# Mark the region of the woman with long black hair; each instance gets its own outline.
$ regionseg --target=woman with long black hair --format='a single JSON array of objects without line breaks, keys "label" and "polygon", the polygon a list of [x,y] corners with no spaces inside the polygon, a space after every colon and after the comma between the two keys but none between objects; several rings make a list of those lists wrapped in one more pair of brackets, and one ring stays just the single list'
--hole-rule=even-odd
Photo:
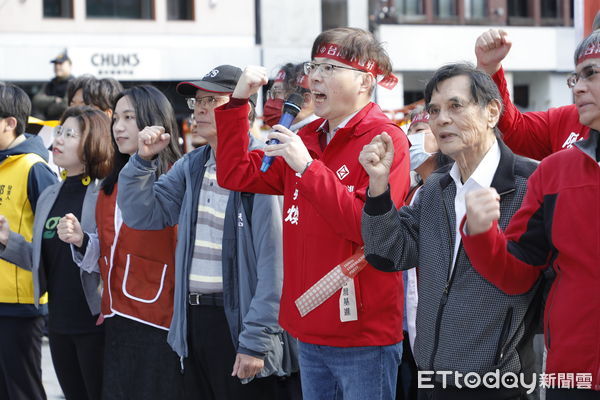
[{"label": "woman with long black hair", "polygon": [[147,126],[161,126],[176,139],[158,155],[159,163],[158,175],[164,173],[182,155],[177,147],[178,130],[173,109],[167,98],[153,86],[139,86],[125,90],[117,97],[113,113],[112,133],[115,152],[114,168],[103,183],[96,210],[97,233],[84,233],[76,219],[67,217],[64,221],[68,228],[63,240],[76,245],[85,237],[90,237],[89,244],[84,252],[74,252],[81,269],[99,268],[104,284],[102,299],[102,313],[106,328],[106,341],[103,399],[179,399],[182,386],[179,381],[182,377],[177,356],[166,343],[173,307],[174,260],[176,241],[176,226],[154,231],[135,230],[124,224],[116,201],[118,188],[118,176],[121,169],[138,149],[138,132]]}]

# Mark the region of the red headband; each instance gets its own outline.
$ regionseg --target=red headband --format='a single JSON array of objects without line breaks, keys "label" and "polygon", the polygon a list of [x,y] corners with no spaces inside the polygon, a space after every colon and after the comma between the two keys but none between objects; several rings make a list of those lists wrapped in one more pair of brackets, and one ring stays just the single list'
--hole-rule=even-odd
[{"label": "red headband", "polygon": [[308,82],[308,76],[304,74],[300,74],[302,75],[298,75],[296,82],[296,86],[301,87],[307,89],[309,89]]},{"label": "red headband", "polygon": [[587,59],[594,58],[600,58],[600,42],[597,41],[590,44],[579,58],[578,57],[577,64],[579,64],[582,62]]},{"label": "red headband", "polygon": [[280,69],[276,76],[274,80],[274,82],[285,82],[286,80],[286,72],[282,69],[281,71]]},{"label": "red headband", "polygon": [[412,125],[419,123],[424,123],[429,124],[429,120],[430,118],[429,114],[425,111],[419,113],[414,116],[410,123],[409,128],[409,130]]},{"label": "red headband", "polygon": [[[308,84],[308,79],[306,75],[302,74],[297,76],[296,83],[295,81],[296,86],[301,87],[307,89],[309,89]],[[282,69],[277,74],[274,80],[274,82],[286,82],[287,78],[286,72]]]},{"label": "red headband", "polygon": [[[376,77],[383,75],[383,73],[380,69],[375,60],[359,60],[354,57],[348,60],[347,58],[341,56],[341,49],[339,45],[331,43],[325,43],[320,46],[315,56],[316,57],[329,58],[350,66],[361,71],[370,73]],[[398,82],[398,78],[391,73],[384,76],[378,83],[381,86],[392,90]]]}]

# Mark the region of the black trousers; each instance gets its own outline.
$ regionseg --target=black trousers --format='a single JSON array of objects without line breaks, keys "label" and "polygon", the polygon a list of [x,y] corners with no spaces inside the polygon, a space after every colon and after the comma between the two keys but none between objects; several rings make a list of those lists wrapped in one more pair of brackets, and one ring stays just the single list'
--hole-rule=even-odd
[{"label": "black trousers", "polygon": [[587,390],[581,389],[547,389],[546,394],[546,400],[600,400],[600,391]]},{"label": "black trousers", "polygon": [[101,400],[104,348],[104,332],[88,334],[60,334],[49,332],[49,341],[52,360],[57,377],[66,400]]},{"label": "black trousers", "polygon": [[410,345],[410,342],[408,336],[408,332],[404,331],[403,350],[401,363],[399,367],[396,391],[396,400],[416,400],[418,397],[417,389],[418,381],[418,368],[415,362]]},{"label": "black trousers", "polygon": [[240,399],[259,400],[279,400],[298,399],[300,387],[298,375],[288,378],[280,378],[273,376],[262,378],[256,378],[246,384],[242,384],[238,378],[231,376],[236,355],[223,307],[218,306],[200,305],[190,306],[188,308],[188,357],[184,362],[184,386],[185,398],[191,400],[236,400]]},{"label": "black trousers", "polygon": [[0,316],[0,399],[13,400],[46,400],[46,395],[42,384],[41,369],[41,341],[44,322],[42,316],[25,318]]},{"label": "black trousers", "polygon": [[125,318],[116,316],[105,319],[105,333],[106,337],[105,346],[102,399],[107,400],[178,400],[182,398],[183,388],[183,379],[178,356],[170,347],[167,342],[167,331]]}]

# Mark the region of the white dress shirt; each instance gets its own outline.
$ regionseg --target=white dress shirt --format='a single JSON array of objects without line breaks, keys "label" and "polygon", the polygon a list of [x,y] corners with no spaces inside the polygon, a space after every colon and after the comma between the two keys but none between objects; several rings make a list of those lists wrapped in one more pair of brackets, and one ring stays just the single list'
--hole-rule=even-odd
[{"label": "white dress shirt", "polygon": [[462,183],[459,169],[456,161],[450,171],[450,175],[454,181],[456,186],[456,195],[454,200],[456,221],[455,232],[455,241],[454,250],[450,275],[451,276],[461,242],[461,237],[459,229],[462,220],[466,213],[465,196],[468,192],[478,189],[485,188],[489,188],[499,164],[500,158],[500,149],[497,141],[495,139],[493,144],[472,174],[464,184]]}]

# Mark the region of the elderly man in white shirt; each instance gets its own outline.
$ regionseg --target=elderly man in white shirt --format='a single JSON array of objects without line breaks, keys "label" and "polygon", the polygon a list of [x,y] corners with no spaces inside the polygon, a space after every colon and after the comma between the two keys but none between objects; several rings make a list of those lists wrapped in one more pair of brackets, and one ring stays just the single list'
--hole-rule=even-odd
[{"label": "elderly man in white shirt", "polygon": [[[389,172],[394,156],[391,138],[384,132],[363,149],[359,159],[370,177],[368,197],[364,206],[362,231],[367,261],[381,271],[395,271],[418,267],[418,285],[419,299],[416,322],[415,360],[419,368],[420,399],[520,399],[527,392],[533,395],[537,381],[532,373],[541,370],[533,361],[532,332],[530,326],[536,322],[530,306],[537,298],[539,284],[523,295],[507,296],[487,281],[473,268],[460,242],[459,226],[465,214],[464,195],[473,189],[494,186],[499,194],[502,213],[499,226],[505,227],[523,199],[527,179],[536,167],[534,162],[515,155],[502,143],[495,128],[502,110],[500,94],[490,77],[469,64],[459,63],[441,67],[426,86],[425,95],[430,125],[441,152],[450,157],[454,163],[431,174],[422,187],[415,203],[396,210],[390,198]],[[525,378],[507,385],[505,376],[518,376]]]}]

